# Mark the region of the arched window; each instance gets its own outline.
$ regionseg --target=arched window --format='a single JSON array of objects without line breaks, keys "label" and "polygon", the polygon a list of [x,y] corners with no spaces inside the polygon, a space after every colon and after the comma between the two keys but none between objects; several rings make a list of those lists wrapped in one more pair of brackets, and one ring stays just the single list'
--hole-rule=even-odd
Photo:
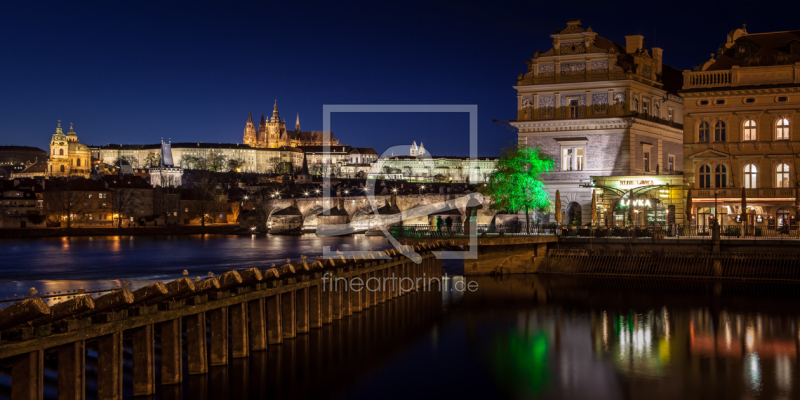
[{"label": "arched window", "polygon": [[789,120],[786,118],[781,118],[777,121],[776,128],[776,140],[789,140]]},{"label": "arched window", "polygon": [[757,130],[756,120],[749,119],[744,122],[743,128],[744,126],[743,133],[743,140],[747,141],[751,141],[756,140]]},{"label": "arched window", "polygon": [[79,159],[76,159],[76,164],[77,162],[76,166],[79,166],[77,167],[81,166],[81,159],[77,158]]},{"label": "arched window", "polygon": [[744,188],[749,189],[757,188],[757,167],[752,164],[748,164],[744,170]]},{"label": "arched window", "polygon": [[659,118],[660,118],[660,108],[658,104],[654,104],[653,109],[653,113],[654,117]]},{"label": "arched window", "polygon": [[716,165],[715,172],[715,187],[719,188],[723,188],[727,187],[727,169],[725,165]]},{"label": "arched window", "polygon": [[632,102],[632,110],[634,113],[638,113],[639,109],[639,103],[638,98],[634,98]]},{"label": "arched window", "polygon": [[776,173],[776,187],[782,187],[786,188],[790,187],[790,183],[789,166],[786,164],[782,163],[777,166]]},{"label": "arched window", "polygon": [[63,149],[59,149],[59,155],[63,156],[64,155],[64,151]]},{"label": "arched window", "polygon": [[582,218],[582,212],[580,204],[575,202],[571,202],[567,208],[567,216],[569,225],[580,225]]},{"label": "arched window", "polygon": [[65,166],[63,165],[60,166],[60,170],[63,174],[65,171]]},{"label": "arched window", "polygon": [[708,142],[709,140],[709,123],[704,121],[700,123],[698,130],[698,141],[701,142]]},{"label": "arched window", "polygon": [[710,188],[710,167],[707,165],[700,166],[698,177],[699,175],[699,188]]},{"label": "arched window", "polygon": [[717,121],[715,124],[715,141],[722,142],[726,141],[726,125],[724,121]]}]

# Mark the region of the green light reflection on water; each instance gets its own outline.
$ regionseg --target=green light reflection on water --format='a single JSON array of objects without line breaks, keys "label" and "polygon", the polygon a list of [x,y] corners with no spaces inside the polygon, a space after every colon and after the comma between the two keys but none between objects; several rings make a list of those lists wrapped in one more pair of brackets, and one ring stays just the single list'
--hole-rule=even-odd
[{"label": "green light reflection on water", "polygon": [[548,339],[544,332],[536,332],[527,337],[516,331],[512,331],[506,336],[496,336],[491,344],[492,364],[492,372],[501,389],[517,396],[533,396],[541,393],[550,385],[553,375],[548,362]]}]

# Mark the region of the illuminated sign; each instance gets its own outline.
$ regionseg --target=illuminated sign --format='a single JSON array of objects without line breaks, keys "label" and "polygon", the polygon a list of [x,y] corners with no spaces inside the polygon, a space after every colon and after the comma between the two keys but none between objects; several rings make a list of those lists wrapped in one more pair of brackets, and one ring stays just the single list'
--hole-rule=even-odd
[{"label": "illuminated sign", "polygon": [[618,181],[618,186],[622,187],[623,186],[631,187],[656,185],[654,180],[620,180],[622,181]]},{"label": "illuminated sign", "polygon": [[[644,200],[633,200],[633,207],[652,207],[650,202],[648,198]],[[622,207],[628,207],[630,204],[630,200],[620,200],[619,205]]]}]

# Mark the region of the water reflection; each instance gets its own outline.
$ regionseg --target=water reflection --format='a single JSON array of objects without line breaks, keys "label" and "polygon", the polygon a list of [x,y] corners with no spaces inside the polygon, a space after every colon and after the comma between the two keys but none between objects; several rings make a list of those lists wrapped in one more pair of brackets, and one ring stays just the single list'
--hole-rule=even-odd
[{"label": "water reflection", "polygon": [[132,290],[157,281],[169,281],[180,278],[183,270],[188,270],[190,277],[206,276],[209,271],[218,274],[233,269],[244,269],[252,267],[267,268],[273,263],[283,263],[288,258],[297,261],[301,255],[312,257],[322,254],[323,245],[343,251],[381,250],[390,246],[384,237],[357,236],[337,238],[322,238],[312,234],[298,237],[214,235],[200,235],[168,236],[124,236],[5,239],[0,240],[2,259],[0,266],[0,299],[23,295],[33,286],[41,293],[73,291],[82,287],[86,289],[112,289],[123,281],[130,281]]}]

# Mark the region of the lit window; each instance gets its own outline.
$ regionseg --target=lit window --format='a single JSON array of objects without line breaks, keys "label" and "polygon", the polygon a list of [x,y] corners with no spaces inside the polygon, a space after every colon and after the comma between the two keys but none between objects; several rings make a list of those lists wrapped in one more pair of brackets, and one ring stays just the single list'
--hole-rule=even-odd
[{"label": "lit window", "polygon": [[709,123],[704,121],[700,123],[698,131],[698,141],[701,142],[708,142],[709,140]]},{"label": "lit window", "polygon": [[777,123],[776,130],[776,140],[789,140],[789,120],[786,118],[780,118]]},{"label": "lit window", "polygon": [[584,149],[583,148],[579,148],[577,149],[576,150],[576,156],[575,154],[576,160],[576,170],[583,170]]},{"label": "lit window", "polygon": [[749,119],[744,122],[744,133],[743,140],[747,141],[751,141],[756,140],[757,128],[755,120]]},{"label": "lit window", "polygon": [[786,188],[790,187],[790,183],[789,166],[782,163],[777,166],[776,175],[776,187],[782,188]]},{"label": "lit window", "polygon": [[573,150],[572,148],[568,148],[563,150],[563,159],[562,170],[569,171],[573,170],[572,169]]},{"label": "lit window", "polygon": [[710,167],[707,165],[702,165],[699,170],[699,188],[710,188]]},{"label": "lit window", "polygon": [[578,99],[569,99],[569,108],[570,118],[578,118]]},{"label": "lit window", "polygon": [[726,125],[724,121],[717,121],[715,124],[715,141],[722,142],[726,141]]},{"label": "lit window", "polygon": [[727,187],[727,170],[726,166],[722,165],[718,165],[715,169],[715,187],[719,188],[723,188]]},{"label": "lit window", "polygon": [[754,164],[750,164],[745,166],[744,175],[745,180],[744,185],[745,188],[750,189],[757,188],[757,168]]}]

